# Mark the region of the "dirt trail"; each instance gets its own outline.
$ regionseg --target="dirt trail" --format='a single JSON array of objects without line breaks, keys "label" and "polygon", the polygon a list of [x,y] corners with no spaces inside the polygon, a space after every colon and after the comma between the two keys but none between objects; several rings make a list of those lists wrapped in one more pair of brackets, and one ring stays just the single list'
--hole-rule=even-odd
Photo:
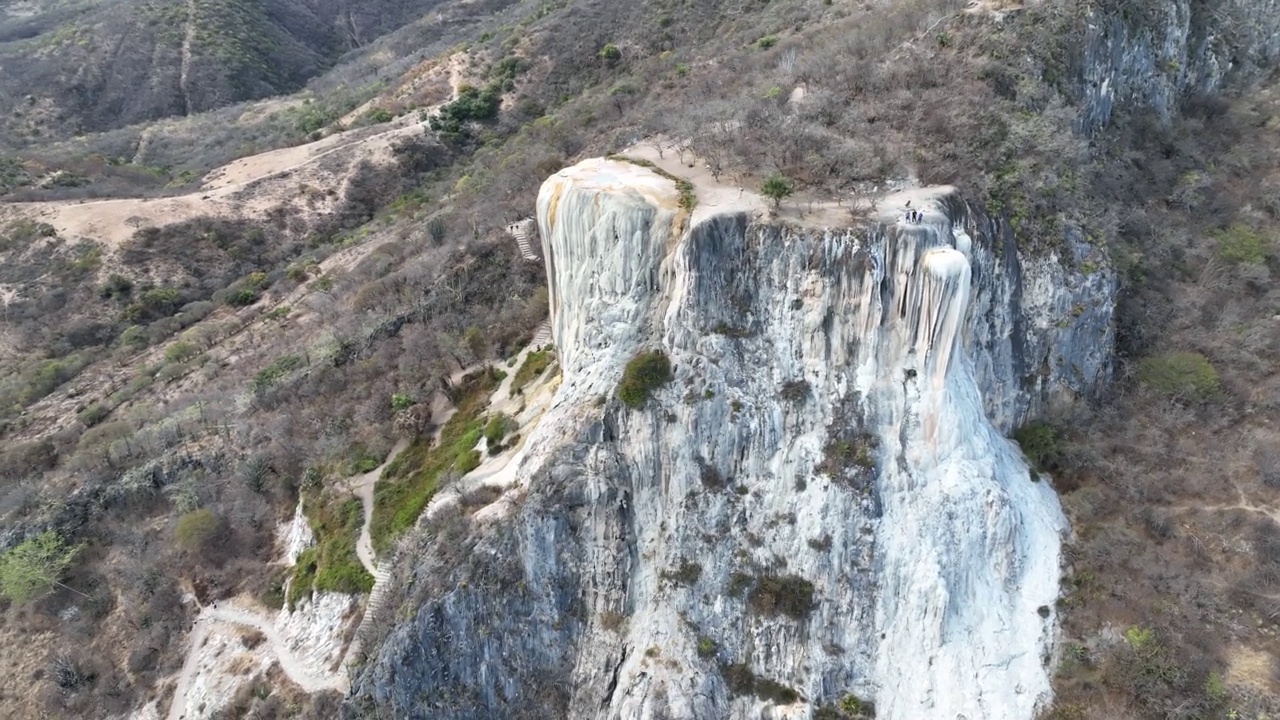
[{"label": "dirt trail", "polygon": [[1278,525],[1280,525],[1280,509],[1255,504],[1248,499],[1244,491],[1236,486],[1237,500],[1235,504],[1199,505],[1184,504],[1173,506],[1172,509],[1179,512],[1203,511],[1208,512],[1227,512],[1237,510],[1265,516]]},{"label": "dirt trail", "polygon": [[363,508],[363,522],[356,548],[357,554],[362,564],[369,573],[377,577],[376,556],[372,546],[370,529],[374,510],[374,494],[377,481],[386,465],[395,459],[410,443],[402,438],[393,447],[382,464],[367,473],[351,478],[348,482],[351,489],[361,501]]},{"label": "dirt trail", "polygon": [[311,693],[327,690],[334,690],[345,694],[347,687],[347,679],[344,673],[336,673],[326,677],[317,677],[291,652],[270,618],[265,618],[252,611],[231,605],[203,607],[191,633],[190,646],[183,668],[178,678],[167,720],[181,720],[189,714],[185,699],[191,685],[199,670],[200,650],[204,645],[210,631],[217,623],[229,623],[250,627],[262,633],[266,637],[264,644],[276,658],[285,674],[305,691]]},{"label": "dirt trail", "polygon": [[[169,720],[179,720],[189,714],[185,700],[194,679],[199,673],[203,648],[212,629],[222,623],[242,625],[256,629],[266,637],[265,645],[276,659],[287,676],[308,693],[329,690],[345,692],[347,684],[345,673],[339,672],[319,677],[294,655],[281,635],[272,617],[265,617],[251,609],[227,603],[222,606],[202,606],[189,639],[187,655],[176,685],[172,702],[168,716]],[[372,471],[348,479],[349,488],[361,499],[364,511],[364,520],[357,546],[357,554],[365,568],[377,578],[376,558],[372,546],[370,533],[375,485],[383,469],[409,445],[408,441],[400,440],[395,444],[384,462]]]},{"label": "dirt trail", "polygon": [[[235,161],[210,173],[201,189],[188,194],[162,198],[127,198],[89,201],[59,201],[0,204],[0,218],[22,216],[31,217],[50,224],[64,237],[92,239],[113,250],[141,227],[166,225],[205,215],[229,217],[260,217],[270,210],[284,204],[295,203],[308,212],[325,212],[333,201],[322,194],[309,196],[302,190],[305,184],[317,188],[341,186],[354,163],[361,159],[387,162],[391,159],[391,143],[396,139],[423,132],[421,126],[414,124],[391,126],[372,134],[363,129],[339,133],[311,144],[276,150]],[[341,151],[350,151],[342,167],[327,167],[322,161]]]},{"label": "dirt trail", "polygon": [[[101,200],[0,203],[0,222],[19,217],[32,218],[52,225],[63,238],[96,240],[111,251],[142,227],[167,225],[207,215],[244,218],[259,217],[282,205],[292,204],[309,214],[324,214],[335,201],[321,190],[340,188],[360,159],[384,163],[393,161],[392,142],[425,132],[415,113],[404,115],[382,126],[358,128],[339,132],[306,144],[277,149],[235,160],[208,173],[199,189],[184,195],[155,198],[124,198]],[[188,116],[193,112],[188,85],[197,8],[189,0],[179,83]],[[443,70],[453,91],[445,102],[455,100],[462,83],[461,59],[455,58]],[[139,159],[150,137],[145,134],[134,156]]]},{"label": "dirt trail", "polygon": [[642,141],[619,153],[626,157],[650,162],[662,170],[691,183],[698,199],[692,216],[694,222],[719,214],[741,212],[763,218],[767,215],[804,227],[847,227],[855,220],[850,208],[855,200],[864,205],[860,217],[890,223],[897,222],[904,223],[907,208],[925,210],[925,222],[940,218],[940,210],[931,202],[954,190],[948,186],[911,187],[860,198],[848,198],[848,205],[799,193],[783,201],[776,213],[772,212],[772,202],[744,186],[754,183],[754,179],[722,173],[717,179],[707,163],[690,151],[679,153],[669,139],[657,137]]}]

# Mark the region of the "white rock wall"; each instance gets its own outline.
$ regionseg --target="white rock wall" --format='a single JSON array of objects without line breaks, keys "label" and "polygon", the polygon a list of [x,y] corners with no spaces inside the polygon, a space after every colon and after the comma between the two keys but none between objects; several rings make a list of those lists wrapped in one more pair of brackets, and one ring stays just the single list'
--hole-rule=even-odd
[{"label": "white rock wall", "polygon": [[[474,549],[459,563],[452,548],[424,546],[409,584],[424,592],[416,618],[399,627],[353,689],[352,718],[377,707],[405,718],[803,718],[851,693],[876,702],[880,718],[1030,718],[1049,693],[1047,664],[1054,631],[1062,515],[1049,484],[1034,481],[1018,450],[1003,436],[1030,411],[1087,389],[1109,371],[1111,275],[1068,270],[1051,258],[1024,262],[1004,228],[973,212],[949,191],[918,194],[927,222],[824,231],[752,223],[742,214],[711,215],[689,228],[672,183],[635,165],[594,159],[560,172],[543,186],[537,205],[563,382],[513,474],[525,493],[509,516],[488,518],[473,530]],[[676,375],[641,411],[628,410],[613,395],[629,358],[653,347],[668,353]],[[815,603],[802,619],[758,611],[737,586],[790,575],[812,583]],[[724,678],[730,665],[746,665],[755,677],[795,690],[795,703],[733,690]],[[864,448],[874,467],[818,472],[829,444],[839,439]],[[807,381],[804,398],[782,398],[784,385]],[[697,565],[692,583],[672,578],[675,569]]]}]

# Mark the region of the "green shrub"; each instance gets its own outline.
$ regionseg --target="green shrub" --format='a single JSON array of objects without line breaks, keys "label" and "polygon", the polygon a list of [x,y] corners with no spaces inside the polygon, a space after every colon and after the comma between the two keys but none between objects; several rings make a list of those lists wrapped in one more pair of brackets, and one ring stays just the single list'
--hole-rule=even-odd
[{"label": "green shrub", "polygon": [[124,319],[128,322],[146,322],[171,315],[177,310],[180,297],[178,290],[171,288],[153,288],[145,291],[138,296],[136,301],[126,306],[122,313]]},{"label": "green shrub", "polygon": [[480,466],[481,462],[480,451],[473,448],[463,453],[458,459],[454,467],[460,475],[465,475]]},{"label": "green shrub", "polygon": [[289,354],[275,359],[255,375],[250,387],[256,392],[263,392],[285,377],[290,373],[304,366],[306,360],[301,356]]},{"label": "green shrub", "polygon": [[15,603],[22,605],[35,601],[52,590],[70,566],[79,550],[79,546],[67,546],[56,531],[47,531],[14,546],[0,555],[0,593]]},{"label": "green shrub", "polygon": [[166,361],[178,363],[184,362],[199,354],[199,349],[192,343],[185,341],[178,341],[173,343],[165,349],[164,356]]},{"label": "green shrub", "polygon": [[510,392],[514,394],[518,393],[530,382],[541,375],[551,362],[554,356],[554,351],[549,348],[544,350],[531,352],[527,356],[512,381]]},{"label": "green shrub", "polygon": [[758,39],[756,43],[760,49],[768,49],[773,47],[778,42],[778,38],[776,36],[768,35]]},{"label": "green shrub", "polygon": [[608,43],[603,46],[599,52],[599,57],[603,60],[609,63],[615,63],[622,58],[622,53],[619,47],[612,43]]},{"label": "green shrub", "polygon": [[1040,472],[1050,472],[1058,467],[1061,454],[1058,445],[1058,433],[1054,427],[1041,421],[1033,421],[1018,428],[1013,434],[1013,439],[1018,443],[1024,454],[1034,469]]},{"label": "green shrub", "polygon": [[142,349],[148,346],[150,340],[145,328],[137,325],[131,325],[122,332],[119,339],[121,345],[135,349]]},{"label": "green shrub", "polygon": [[841,476],[846,470],[872,470],[875,466],[873,452],[877,444],[875,437],[864,433],[851,439],[841,438],[829,440],[824,450],[824,460],[817,466],[816,471],[836,477]]},{"label": "green shrub", "polygon": [[716,644],[711,638],[704,636],[698,637],[697,652],[699,657],[706,658],[713,657],[716,653]]},{"label": "green shrub", "polygon": [[202,552],[210,548],[221,539],[223,527],[222,520],[211,510],[207,508],[202,508],[186,513],[180,517],[175,528],[175,538],[180,548],[189,552]]},{"label": "green shrub", "polygon": [[108,416],[111,410],[109,407],[99,403],[92,403],[83,410],[78,413],[77,418],[88,427],[92,427],[100,422]]},{"label": "green shrub", "polygon": [[180,296],[178,290],[171,288],[153,288],[142,293],[140,300],[142,304],[149,308],[158,309],[165,309],[172,308],[176,303]]},{"label": "green shrub", "polygon": [[349,474],[354,475],[367,473],[377,468],[380,464],[379,459],[368,456],[364,456],[356,459],[349,467]]},{"label": "green shrub", "polygon": [[869,706],[868,704],[863,702],[860,698],[853,694],[847,694],[839,701],[838,706],[840,711],[851,717],[856,717],[864,715]]},{"label": "green shrub", "polygon": [[1229,698],[1229,694],[1226,686],[1220,673],[1215,671],[1210,673],[1206,680],[1204,688],[1205,696],[1211,706],[1220,707],[1226,704]]},{"label": "green shrub", "polygon": [[490,449],[501,447],[502,441],[509,431],[515,428],[512,420],[504,414],[500,413],[491,418],[487,424],[484,431],[484,436]]},{"label": "green shrub", "polygon": [[799,620],[806,618],[814,607],[814,588],[811,582],[795,575],[785,576],[765,576],[760,578],[748,596],[748,605],[755,611],[765,615],[782,615]]},{"label": "green shrub", "polygon": [[412,396],[406,393],[394,393],[391,399],[391,406],[394,411],[402,411],[412,406],[415,402]]},{"label": "green shrub", "polygon": [[363,521],[363,507],[359,499],[351,498],[336,502],[323,503],[317,497],[307,503],[307,515],[318,544],[299,553],[293,572],[288,601],[291,610],[300,599],[314,590],[346,593],[366,593],[372,590],[374,579],[360,561],[355,549]]},{"label": "green shrub", "polygon": [[761,193],[766,197],[773,201],[774,209],[777,210],[780,206],[781,201],[794,193],[794,187],[791,181],[780,174],[775,173],[766,179],[761,186]]},{"label": "green shrub", "polygon": [[306,549],[299,553],[294,567],[294,571],[288,594],[287,601],[290,611],[294,610],[298,602],[304,597],[310,597],[313,590],[318,562],[318,550],[314,547]]},{"label": "green shrub", "polygon": [[1157,393],[1197,401],[1207,400],[1217,395],[1220,389],[1219,375],[1208,359],[1199,353],[1183,351],[1143,359],[1138,365],[1138,378],[1141,383]]},{"label": "green shrub", "polygon": [[365,116],[368,121],[372,124],[379,124],[389,122],[394,119],[395,115],[389,110],[380,107],[371,109]]},{"label": "green shrub", "polygon": [[226,303],[234,307],[246,307],[256,303],[259,299],[259,294],[257,290],[247,287],[244,287],[231,291],[226,297]]},{"label": "green shrub", "polygon": [[1217,245],[1217,253],[1220,258],[1229,262],[1252,264],[1261,264],[1269,257],[1271,249],[1271,239],[1259,231],[1241,224],[1234,224],[1214,235]]},{"label": "green shrub", "polygon": [[660,350],[639,353],[629,361],[617,389],[618,398],[631,409],[639,409],[645,405],[653,391],[670,382],[673,378],[670,362],[665,353]]},{"label": "green shrub", "polygon": [[312,521],[318,539],[316,571],[314,585],[317,590],[346,593],[367,593],[373,588],[374,580],[360,561],[355,549],[363,521],[363,506],[359,499],[351,498],[340,504],[334,514],[321,516],[318,521]]},{"label": "green shrub", "polygon": [[103,298],[126,297],[131,294],[133,287],[133,283],[130,278],[112,272],[105,284],[100,288],[99,293]]},{"label": "green shrub", "polygon": [[464,124],[474,121],[479,122],[495,118],[499,110],[501,94],[501,87],[491,84],[483,90],[470,85],[460,88],[456,99],[440,108],[438,114],[429,118],[429,125],[432,130],[447,138],[455,139],[464,136]]}]

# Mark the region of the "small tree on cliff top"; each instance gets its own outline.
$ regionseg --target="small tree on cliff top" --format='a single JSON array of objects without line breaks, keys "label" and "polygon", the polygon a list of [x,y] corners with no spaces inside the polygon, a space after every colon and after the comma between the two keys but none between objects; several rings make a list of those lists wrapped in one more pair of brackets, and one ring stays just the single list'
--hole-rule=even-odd
[{"label": "small tree on cliff top", "polygon": [[765,180],[761,188],[761,193],[773,201],[775,211],[779,208],[781,201],[794,193],[794,187],[791,181],[781,174],[775,173]]}]

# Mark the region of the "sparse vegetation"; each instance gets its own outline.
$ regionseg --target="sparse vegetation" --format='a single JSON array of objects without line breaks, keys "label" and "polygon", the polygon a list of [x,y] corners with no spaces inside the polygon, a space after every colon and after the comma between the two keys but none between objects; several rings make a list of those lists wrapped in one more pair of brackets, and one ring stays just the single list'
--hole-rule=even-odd
[{"label": "sparse vegetation", "polygon": [[607,63],[614,63],[622,59],[622,51],[614,43],[606,43],[599,52],[599,57]]},{"label": "sparse vegetation", "polygon": [[679,196],[678,204],[683,209],[690,212],[697,206],[697,198],[696,191],[692,183],[683,178],[673,175],[647,160],[631,158],[624,155],[610,155],[610,159],[626,162],[646,168],[674,183]]},{"label": "sparse vegetation", "polygon": [[184,513],[178,520],[175,529],[175,540],[181,548],[189,552],[202,554],[213,550],[217,544],[221,542],[225,527],[223,520],[207,507]]},{"label": "sparse vegetation", "polygon": [[738,663],[721,665],[721,672],[731,695],[739,696],[744,695],[754,695],[765,701],[781,704],[790,704],[799,699],[799,695],[792,689],[775,681],[755,675],[749,665]]},{"label": "sparse vegetation", "polygon": [[662,578],[667,581],[675,584],[688,587],[696,583],[701,576],[702,572],[702,566],[698,563],[685,560],[678,565],[671,569],[662,572]]},{"label": "sparse vegetation", "polygon": [[1272,239],[1262,232],[1241,224],[1236,224],[1215,234],[1214,239],[1216,243],[1218,256],[1229,262],[1251,264],[1261,264],[1271,255]]},{"label": "sparse vegetation", "polygon": [[502,441],[508,434],[517,428],[516,423],[510,418],[504,414],[499,413],[491,418],[485,426],[484,434],[490,454],[496,454],[504,448]]},{"label": "sparse vegetation", "polygon": [[448,473],[465,474],[480,464],[479,451],[475,449],[484,429],[480,414],[491,392],[499,382],[493,370],[484,370],[464,379],[457,410],[441,430],[439,446],[431,447],[429,438],[421,438],[399,455],[384,471],[384,475],[376,490],[374,515],[370,530],[375,548],[384,552],[394,538],[412,526],[437,490]]},{"label": "sparse vegetation", "polygon": [[662,350],[654,350],[639,353],[628,362],[617,390],[618,397],[624,404],[633,409],[639,409],[645,405],[653,392],[673,379],[670,361]]},{"label": "sparse vegetation", "polygon": [[0,554],[0,592],[11,601],[20,605],[29,604],[48,593],[57,585],[74,560],[79,550],[79,546],[68,546],[55,531],[47,531],[20,543]]},{"label": "sparse vegetation", "polygon": [[864,472],[874,469],[875,465],[873,454],[876,444],[875,436],[864,433],[850,438],[832,438],[825,447],[823,461],[817,466],[816,471],[840,478],[851,472]]},{"label": "sparse vegetation", "polygon": [[787,178],[779,174],[775,174],[768,177],[761,186],[761,193],[773,202],[775,211],[779,208],[781,201],[790,196],[794,193],[794,184]]},{"label": "sparse vegetation", "polygon": [[807,399],[811,393],[811,388],[808,380],[795,380],[784,383],[779,394],[782,399],[791,402],[801,402]]},{"label": "sparse vegetation", "polygon": [[716,644],[711,638],[704,636],[699,636],[697,644],[697,653],[699,657],[706,658],[713,658],[716,653]]},{"label": "sparse vegetation", "polygon": [[1044,421],[1033,421],[1022,426],[1013,432],[1013,438],[1019,445],[1034,470],[1041,472],[1053,472],[1059,464],[1061,456],[1057,429]]},{"label": "sparse vegetation", "polygon": [[511,384],[511,394],[519,394],[527,384],[541,375],[554,359],[554,351],[549,348],[542,350],[529,352],[514,377]]},{"label": "sparse vegetation", "polygon": [[1200,353],[1182,351],[1148,358],[1141,361],[1138,368],[1138,376],[1141,383],[1156,393],[1195,402],[1205,401],[1217,395],[1220,389],[1220,380],[1217,371],[1206,357]]},{"label": "sparse vegetation", "polygon": [[295,566],[290,591],[289,601],[291,609],[302,598],[310,594],[312,589],[345,593],[367,593],[373,588],[373,578],[360,562],[355,549],[363,519],[363,508],[359,499],[354,498],[326,503],[316,496],[308,509],[308,518],[317,539],[317,545],[301,553]]},{"label": "sparse vegetation", "polygon": [[806,620],[814,605],[814,587],[810,582],[796,575],[777,576],[766,575],[757,579],[748,596],[748,605],[753,611],[766,615],[782,615],[797,620]]}]

